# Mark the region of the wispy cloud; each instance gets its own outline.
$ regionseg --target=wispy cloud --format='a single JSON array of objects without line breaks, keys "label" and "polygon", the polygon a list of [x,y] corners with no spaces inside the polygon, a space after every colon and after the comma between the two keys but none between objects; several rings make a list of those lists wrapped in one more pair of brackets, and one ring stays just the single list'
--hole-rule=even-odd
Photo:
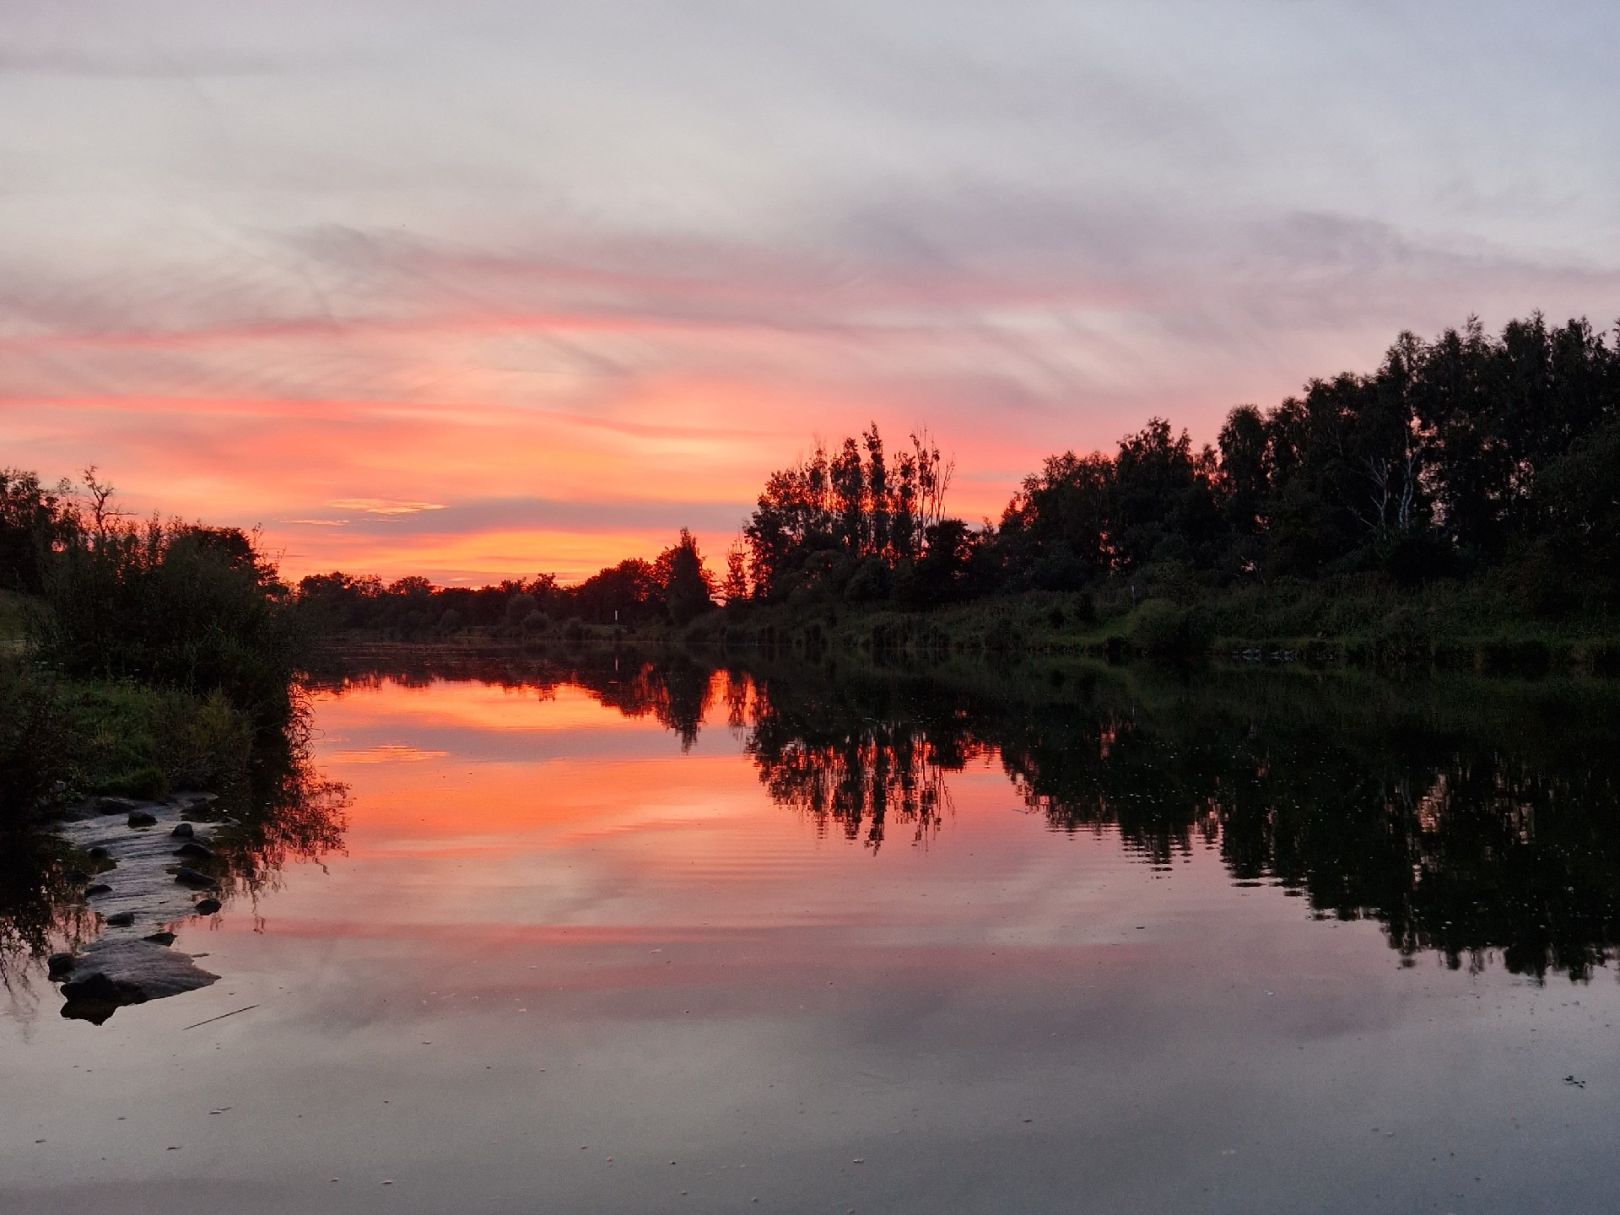
[{"label": "wispy cloud", "polygon": [[327,504],[337,509],[357,511],[370,515],[388,517],[413,515],[425,512],[441,511],[446,509],[446,504],[439,503],[378,498],[349,498],[333,500]]},{"label": "wispy cloud", "polygon": [[1208,439],[1233,402],[1277,400],[1312,375],[1372,365],[1399,329],[1431,332],[1477,311],[1490,326],[1534,308],[1608,323],[1620,285],[1620,162],[1592,151],[1620,145],[1620,87],[1610,61],[1620,8],[1570,0],[1558,18],[1490,0],[1470,9],[1464,55],[1447,6],[1279,6],[1269,3],[1114,5],[833,0],[814,8],[720,0],[706,7],[488,3],[468,22],[442,0],[379,8],[291,0],[268,7],[161,0],[162,46],[148,4],[42,5],[0,0],[7,189],[0,197],[0,434],[7,456],[54,476],[93,460],[114,475],[134,507],[261,523],[293,572],[334,567],[469,580],[539,569],[584,572],[627,551],[656,552],[673,526],[692,525],[712,553],[728,542],[764,476],[809,444],[877,421],[892,436],[926,421],[958,458],[956,509],[976,518],[1049,450],[1106,445],[1151,413],[1166,413]]}]

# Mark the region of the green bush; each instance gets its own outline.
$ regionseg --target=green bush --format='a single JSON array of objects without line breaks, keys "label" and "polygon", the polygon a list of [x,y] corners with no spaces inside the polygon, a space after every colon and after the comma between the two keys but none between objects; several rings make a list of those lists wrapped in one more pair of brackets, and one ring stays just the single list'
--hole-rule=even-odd
[{"label": "green bush", "polygon": [[1214,633],[1206,614],[1195,608],[1184,608],[1164,599],[1152,599],[1141,605],[1131,620],[1129,636],[1133,646],[1149,656],[1185,658],[1207,654]]},{"label": "green bush", "polygon": [[1435,643],[1434,629],[1426,614],[1414,604],[1399,604],[1387,613],[1374,633],[1373,642],[1377,656],[1384,661],[1400,663],[1426,662],[1433,658]]},{"label": "green bush", "polygon": [[290,685],[301,651],[284,590],[247,536],[237,530],[153,522],[112,529],[69,546],[51,564],[44,579],[48,611],[39,614],[35,639],[41,659],[67,676],[99,680],[133,680],[204,696],[219,692],[261,728],[284,725],[290,713]]},{"label": "green bush", "polygon": [[158,798],[179,789],[208,790],[228,797],[245,787],[254,739],[252,724],[219,693],[200,698],[170,689],[155,689],[129,683],[65,684],[61,693],[65,732],[72,741],[71,783],[79,793],[104,793],[143,798]]},{"label": "green bush", "polygon": [[0,788],[0,834],[29,829],[57,799],[71,773],[72,737],[57,689],[19,661],[0,660]]}]

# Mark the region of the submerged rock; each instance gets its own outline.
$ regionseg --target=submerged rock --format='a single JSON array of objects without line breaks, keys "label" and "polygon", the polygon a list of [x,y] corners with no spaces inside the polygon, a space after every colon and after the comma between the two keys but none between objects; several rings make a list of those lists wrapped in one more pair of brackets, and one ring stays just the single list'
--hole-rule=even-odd
[{"label": "submerged rock", "polygon": [[174,827],[171,833],[172,837],[189,839],[194,837],[195,833],[195,829],[192,823],[188,821],[182,821]]},{"label": "submerged rock", "polygon": [[176,938],[176,934],[168,931],[160,931],[141,938],[144,941],[166,947],[172,946]]},{"label": "submerged rock", "polygon": [[112,893],[112,887],[105,883],[95,883],[86,887],[84,893],[87,897],[91,897],[108,894]]},{"label": "submerged rock", "polygon": [[186,843],[176,850],[174,855],[201,861],[213,860],[216,856],[212,849],[203,844],[194,841]]},{"label": "submerged rock", "polygon": [[197,889],[217,889],[218,883],[216,879],[207,874],[186,866],[180,866],[175,873],[175,882]]},{"label": "submerged rock", "polygon": [[222,908],[221,902],[214,898],[204,898],[195,903],[193,907],[194,913],[198,915],[212,915],[218,913]]},{"label": "submerged rock", "polygon": [[72,971],[77,960],[74,954],[62,952],[50,955],[47,961],[47,973],[49,978],[54,981],[64,976]]},{"label": "submerged rock", "polygon": [[104,922],[108,927],[128,927],[133,925],[135,918],[134,911],[122,911],[106,916]]},{"label": "submerged rock", "polygon": [[67,1001],[61,1012],[64,1017],[102,1023],[119,1007],[176,995],[215,983],[219,977],[197,966],[190,956],[152,942],[133,940],[103,940],[83,950],[72,963],[71,976],[60,989]]},{"label": "submerged rock", "polygon": [[130,828],[142,828],[155,826],[157,822],[156,816],[149,811],[143,810],[136,810],[129,813],[127,819],[127,823]]},{"label": "submerged rock", "polygon": [[115,796],[103,795],[91,799],[90,806],[96,813],[106,815],[127,814],[140,808],[143,804],[133,799]]}]

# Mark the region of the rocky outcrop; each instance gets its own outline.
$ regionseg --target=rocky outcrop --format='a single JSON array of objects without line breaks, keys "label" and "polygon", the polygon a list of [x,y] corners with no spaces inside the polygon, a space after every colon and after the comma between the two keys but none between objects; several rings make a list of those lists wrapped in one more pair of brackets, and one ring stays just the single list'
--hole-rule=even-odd
[{"label": "rocky outcrop", "polygon": [[219,976],[198,967],[190,956],[157,943],[140,940],[104,938],[71,957],[71,966],[62,969],[63,1016],[101,1024],[120,1007],[172,996],[204,987],[216,982]]},{"label": "rocky outcrop", "polygon": [[180,994],[212,983],[218,977],[198,967],[189,955],[173,948],[175,929],[190,918],[220,912],[218,856],[210,844],[207,820],[217,818],[208,795],[187,795],[165,803],[137,802],[121,798],[92,798],[58,827],[63,837],[86,852],[99,876],[84,890],[103,930],[99,939],[76,954],[56,954],[48,961],[51,980],[62,982],[64,1016],[102,1023],[119,1007]]}]

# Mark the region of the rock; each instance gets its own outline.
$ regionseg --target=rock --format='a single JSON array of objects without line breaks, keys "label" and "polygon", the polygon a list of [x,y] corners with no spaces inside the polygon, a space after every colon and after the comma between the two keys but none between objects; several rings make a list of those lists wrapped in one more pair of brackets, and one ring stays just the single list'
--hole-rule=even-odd
[{"label": "rock", "polygon": [[103,861],[112,859],[110,851],[106,848],[102,846],[96,846],[89,849],[87,854],[92,860]]},{"label": "rock", "polygon": [[73,966],[73,977],[64,983],[61,990],[67,1001],[62,1010],[63,1017],[89,1020],[98,1024],[107,1019],[119,1007],[175,995],[213,984],[219,977],[198,967],[190,956],[154,943],[128,940],[102,940],[82,951]]},{"label": "rock", "polygon": [[217,889],[218,885],[217,880],[210,876],[197,870],[184,866],[180,866],[175,873],[175,882],[197,889]]},{"label": "rock", "polygon": [[192,823],[187,821],[183,821],[176,826],[171,833],[172,837],[188,839],[193,838],[195,834],[195,829]]},{"label": "rock", "polygon": [[221,902],[214,898],[203,898],[193,905],[193,912],[198,915],[212,915],[218,913],[222,908]]},{"label": "rock", "polygon": [[50,955],[47,961],[47,969],[48,977],[53,981],[61,978],[74,969],[77,960],[74,954],[64,952]]},{"label": "rock", "polygon": [[95,883],[86,887],[84,893],[88,897],[92,897],[112,893],[112,887],[105,883]]},{"label": "rock", "polygon": [[183,792],[174,795],[171,800],[181,808],[180,818],[185,821],[217,821],[220,816],[215,804],[218,800],[217,795],[209,793]]},{"label": "rock", "polygon": [[148,811],[142,810],[136,810],[129,813],[127,821],[130,828],[142,828],[155,826],[157,822],[155,815]]},{"label": "rock", "polygon": [[193,841],[186,843],[176,850],[174,855],[201,861],[208,861],[215,859],[215,854],[212,849],[198,842]]},{"label": "rock", "polygon": [[128,927],[134,924],[135,915],[133,911],[122,911],[106,916],[104,923],[110,927]]},{"label": "rock", "polygon": [[166,931],[160,931],[142,938],[142,940],[162,946],[172,946],[176,938],[176,934]]},{"label": "rock", "polygon": [[96,813],[104,815],[127,814],[141,807],[141,803],[129,798],[113,796],[99,796],[91,799],[90,803],[91,807]]}]

